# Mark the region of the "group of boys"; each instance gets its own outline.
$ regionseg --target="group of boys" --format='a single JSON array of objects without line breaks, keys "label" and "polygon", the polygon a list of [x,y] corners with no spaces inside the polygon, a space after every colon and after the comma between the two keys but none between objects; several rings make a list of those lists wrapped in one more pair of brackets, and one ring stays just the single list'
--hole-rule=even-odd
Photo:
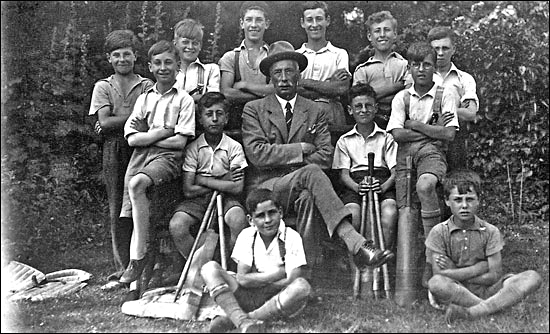
[{"label": "group of boys", "polygon": [[[308,39],[297,51],[285,40],[266,45],[262,37],[271,24],[266,3],[244,2],[239,21],[245,37],[239,47],[224,54],[218,64],[202,64],[198,58],[204,36],[201,24],[190,18],[176,23],[173,42],[159,41],[148,50],[149,68],[157,83],[133,73],[136,39],[130,30],[115,30],[106,37],[105,48],[115,74],[96,83],[90,108],[105,135],[103,165],[108,193],[114,258],[117,272],[111,275],[112,286],[134,284],[143,270],[147,255],[152,204],[148,196],[152,187],[181,180],[184,200],[176,206],[168,227],[180,255],[187,257],[195,240],[190,229],[201,221],[214,191],[223,193],[223,217],[231,232],[230,246],[237,273],[225,270],[215,260],[204,265],[200,273],[210,294],[227,315],[212,320],[211,331],[218,332],[237,328],[244,332],[264,330],[264,321],[280,315],[290,316],[303,309],[312,291],[309,281],[312,265],[319,255],[321,234],[340,237],[358,268],[377,267],[392,259],[398,212],[406,206],[407,157],[411,157],[416,175],[416,189],[426,241],[426,263],[423,282],[437,301],[448,304],[446,319],[471,318],[496,311],[519,300],[540,286],[540,276],[534,271],[502,276],[500,253],[502,242],[498,228],[476,217],[480,184],[479,177],[458,167],[465,167],[465,137],[455,137],[475,117],[479,103],[472,76],[458,69],[450,62],[455,49],[452,31],[435,27],[428,36],[430,42],[413,43],[407,52],[407,60],[393,50],[398,24],[388,11],[373,14],[367,19],[368,37],[375,54],[350,74],[347,51],[332,45],[325,37],[331,18],[323,1],[305,2],[301,22]],[[382,224],[387,245],[378,249],[358,231],[361,197],[370,191],[379,192]],[[340,137],[333,151],[330,130],[346,124],[346,114],[339,97],[349,95],[347,111],[356,125]],[[445,201],[452,215],[442,223],[436,185],[444,184]],[[368,152],[375,152],[375,176],[367,182]],[[343,190],[337,193],[325,171],[335,169]],[[227,127],[242,129],[242,144],[224,133]],[[296,216],[295,229],[287,227],[282,217]],[[238,197],[247,192],[246,210]]]}]

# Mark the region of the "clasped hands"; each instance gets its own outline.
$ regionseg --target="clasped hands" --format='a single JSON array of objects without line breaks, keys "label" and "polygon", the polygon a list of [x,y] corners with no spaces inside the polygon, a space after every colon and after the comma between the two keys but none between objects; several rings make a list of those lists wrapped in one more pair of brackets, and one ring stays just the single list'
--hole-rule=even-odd
[{"label": "clasped hands", "polygon": [[359,195],[363,196],[365,195],[372,190],[373,191],[377,193],[381,193],[382,191],[381,187],[380,182],[379,180],[373,177],[372,177],[370,183],[365,177],[358,185],[358,191]]}]

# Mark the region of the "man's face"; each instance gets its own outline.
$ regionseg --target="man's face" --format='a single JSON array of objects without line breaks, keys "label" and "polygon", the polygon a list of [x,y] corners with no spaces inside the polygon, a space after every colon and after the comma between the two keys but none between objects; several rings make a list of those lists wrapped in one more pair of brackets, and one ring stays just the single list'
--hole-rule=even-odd
[{"label": "man's face", "polygon": [[423,61],[410,61],[410,67],[412,75],[415,85],[426,86],[431,85],[433,81],[433,75],[435,68],[435,64],[434,55],[430,54],[425,57]]},{"label": "man's face", "polygon": [[375,23],[371,25],[370,30],[367,37],[374,49],[384,52],[390,50],[395,42],[396,38],[396,33],[391,21],[389,20],[385,20],[379,23]]},{"label": "man's face", "polygon": [[177,72],[179,69],[179,62],[173,52],[168,51],[152,56],[152,57],[149,63],[149,68],[150,72],[154,75],[157,82],[164,84],[172,84],[175,80]]},{"label": "man's face", "polygon": [[374,117],[377,111],[376,100],[372,97],[364,95],[360,95],[353,98],[351,102],[349,107],[349,111],[350,115],[354,118],[357,124],[369,124],[374,121]]},{"label": "man's face", "polygon": [[182,62],[189,64],[190,63],[194,62],[197,58],[201,49],[202,45],[201,41],[184,37],[176,37],[174,40],[174,44],[179,51]]},{"label": "man's face", "polygon": [[326,30],[330,23],[330,17],[327,17],[323,9],[318,8],[316,9],[309,9],[305,10],[301,19],[301,27],[305,29],[308,39],[315,40],[324,39],[326,35]]},{"label": "man's face", "polygon": [[430,42],[431,46],[434,48],[437,54],[436,64],[437,68],[445,68],[451,65],[451,59],[455,52],[455,49],[450,38],[447,37],[442,39],[434,40]]},{"label": "man's face", "polygon": [[245,13],[244,17],[240,19],[240,25],[243,30],[245,35],[245,39],[256,42],[262,42],[265,31],[269,26],[270,22],[266,19],[263,11],[255,9],[250,9]]},{"label": "man's face", "polygon": [[459,194],[457,187],[455,186],[450,193],[448,197],[445,201],[446,205],[450,208],[456,222],[460,222],[464,224],[469,223],[473,223],[474,216],[475,216],[479,207],[479,201],[477,193],[470,187],[469,191],[464,194]]},{"label": "man's face", "polygon": [[226,125],[228,120],[224,105],[220,103],[216,103],[209,107],[204,108],[201,112],[199,119],[199,121],[203,128],[205,132],[213,135],[217,135],[222,133],[225,125]]},{"label": "man's face", "polygon": [[248,215],[249,223],[255,226],[260,234],[260,235],[268,237],[272,237],[277,234],[281,218],[282,218],[282,213],[281,209],[276,206],[271,200],[270,200],[259,203],[254,211],[251,215]]},{"label": "man's face", "polygon": [[136,60],[136,55],[132,49],[133,48],[120,48],[116,49],[109,53],[107,53],[107,60],[112,66],[115,72],[123,75],[128,74],[133,72],[134,65]]},{"label": "man's face", "polygon": [[290,100],[296,95],[297,89],[297,85],[300,77],[300,73],[298,63],[292,60],[282,60],[273,64],[270,69],[270,73],[271,79],[276,91],[277,95],[286,100]]}]

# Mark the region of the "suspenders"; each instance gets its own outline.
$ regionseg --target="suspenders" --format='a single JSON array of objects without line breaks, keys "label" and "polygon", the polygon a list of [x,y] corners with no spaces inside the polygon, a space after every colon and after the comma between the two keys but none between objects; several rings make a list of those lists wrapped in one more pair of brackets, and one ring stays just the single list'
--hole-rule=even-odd
[{"label": "suspenders", "polygon": [[[441,109],[442,99],[444,88],[442,85],[437,87],[432,107],[432,111],[433,113],[429,123],[432,125],[437,122],[438,118],[441,113]],[[409,114],[410,110],[410,92],[407,90],[405,90],[404,95],[404,102],[406,118],[404,119],[409,120],[410,118]]]},{"label": "suspenders", "polygon": [[[279,236],[276,236],[278,243],[280,256],[283,262],[284,263],[285,263],[285,259],[286,251],[285,242],[280,239]],[[255,244],[258,234],[257,230],[254,234],[252,245],[252,256],[253,260],[252,263],[252,267],[255,267],[255,258],[254,254]],[[284,234],[284,238],[286,242],[286,232],[287,227],[285,225]]]}]

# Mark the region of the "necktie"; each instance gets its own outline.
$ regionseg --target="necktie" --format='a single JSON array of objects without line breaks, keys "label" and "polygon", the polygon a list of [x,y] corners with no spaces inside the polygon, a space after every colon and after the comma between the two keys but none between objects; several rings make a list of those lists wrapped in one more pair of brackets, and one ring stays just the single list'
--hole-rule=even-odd
[{"label": "necktie", "polygon": [[289,131],[291,126],[292,118],[292,110],[291,105],[288,101],[285,107],[286,111],[286,113],[285,117],[287,128],[288,132]]}]

